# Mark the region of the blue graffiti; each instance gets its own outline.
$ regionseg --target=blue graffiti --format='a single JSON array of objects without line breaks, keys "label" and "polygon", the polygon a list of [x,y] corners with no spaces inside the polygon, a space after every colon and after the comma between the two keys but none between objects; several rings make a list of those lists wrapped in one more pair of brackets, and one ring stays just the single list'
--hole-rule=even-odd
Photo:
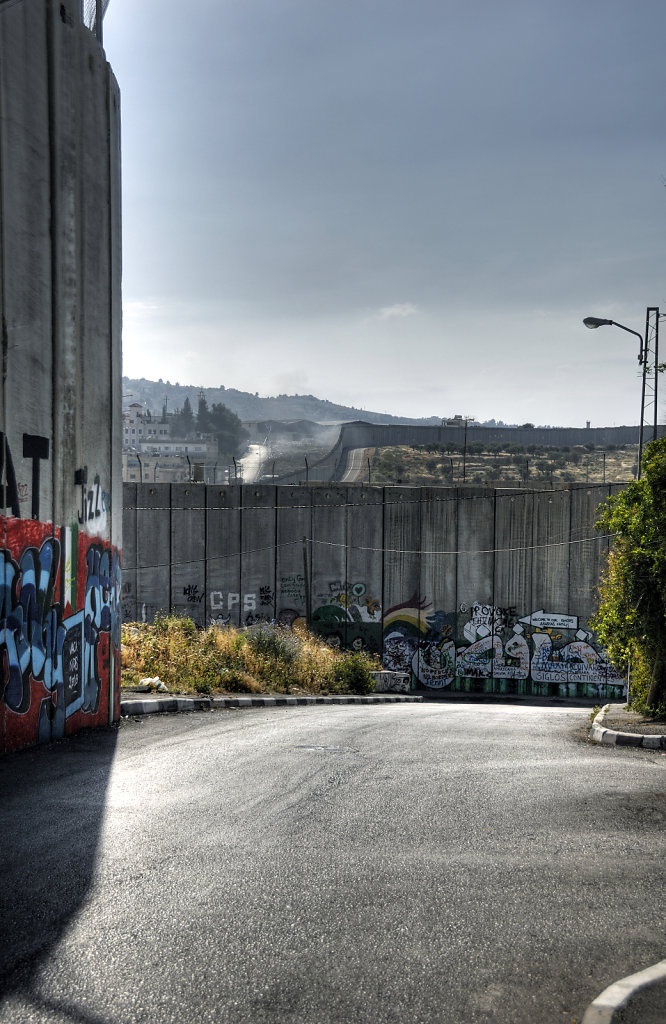
[{"label": "blue graffiti", "polygon": [[60,560],[60,544],[56,538],[47,538],[39,550],[31,546],[24,550],[17,564],[8,552],[0,549],[0,658],[6,650],[7,675],[0,696],[12,710],[21,713],[27,711],[30,701],[30,676],[42,681],[49,690],[56,689],[59,675],[59,662],[64,636],[59,620],[59,608],[53,605],[53,593]]},{"label": "blue graffiti", "polygon": [[39,740],[61,737],[64,733],[65,720],[77,710],[94,713],[98,710],[101,690],[98,656],[99,634],[107,632],[116,651],[120,644],[120,560],[117,550],[112,552],[93,544],[86,554],[87,572],[84,608],[63,620],[61,605],[54,601],[55,586],[61,562],[60,540],[52,537],[45,539],[40,548],[27,547],[16,562],[9,551],[0,549],[0,699],[14,712],[22,714],[28,711],[30,704],[30,679],[40,681],[52,696],[42,699],[39,715]]}]

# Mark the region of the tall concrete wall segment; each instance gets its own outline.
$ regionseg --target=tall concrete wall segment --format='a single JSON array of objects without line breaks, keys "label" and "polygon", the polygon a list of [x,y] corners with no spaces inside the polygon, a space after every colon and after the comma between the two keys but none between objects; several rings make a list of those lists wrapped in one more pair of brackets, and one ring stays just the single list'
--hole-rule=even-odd
[{"label": "tall concrete wall segment", "polygon": [[[399,445],[456,444],[472,443],[565,446],[592,444],[596,446],[638,444],[639,426],[587,428],[560,427],[554,428],[528,428],[488,427],[468,425],[466,432],[464,426],[451,425],[429,426],[390,424],[377,424],[358,421],[343,424],[335,445],[326,456],[309,466],[307,477],[309,482],[341,480],[347,466],[347,453],[353,449]],[[278,483],[302,483],[306,475],[304,469],[279,477]],[[663,437],[666,427],[659,426],[658,435]]]},{"label": "tall concrete wall segment", "polygon": [[436,694],[446,690],[516,694],[597,701],[622,698],[624,683],[609,663],[589,627],[602,558],[609,542],[595,532],[596,509],[617,486],[577,485],[540,491],[479,488],[430,488],[311,486],[221,486],[125,485],[125,577],[123,617],[151,621],[160,610],[189,614],[200,624],[247,626],[259,621],[304,622],[332,644],[380,653],[386,668],[410,673],[413,688]]},{"label": "tall concrete wall segment", "polygon": [[2,316],[2,375],[0,396],[0,750],[8,750],[114,720],[119,714],[120,553],[122,525],[122,488],[120,459],[121,371],[120,103],[117,85],[96,37],[84,26],[78,0],[22,0],[17,4],[0,3],[0,309]]}]

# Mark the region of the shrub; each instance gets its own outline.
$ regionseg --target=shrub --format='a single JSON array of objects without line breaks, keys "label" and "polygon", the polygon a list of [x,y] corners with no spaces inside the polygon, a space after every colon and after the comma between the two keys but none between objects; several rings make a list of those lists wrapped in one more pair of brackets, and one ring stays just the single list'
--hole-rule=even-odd
[{"label": "shrub", "polygon": [[632,705],[643,712],[663,715],[666,711],[666,517],[666,438],[651,442],[647,447],[643,460],[644,475],[601,505],[597,528],[615,537],[600,584],[600,608],[591,624],[607,648],[612,661],[620,671],[631,670]]},{"label": "shrub", "polygon": [[292,629],[263,622],[245,629],[211,627],[200,631],[191,620],[167,615],[154,624],[124,623],[122,627],[122,681],[125,686],[135,686],[141,677],[158,675],[169,689],[184,692],[212,693],[219,692],[263,692],[268,689],[290,692],[293,688],[316,693],[324,689],[338,689],[342,692],[367,692],[372,683],[371,670],[380,665],[365,654],[354,655],[333,650],[320,638],[299,627]]},{"label": "shrub", "polygon": [[269,660],[279,662],[290,666],[298,657],[300,652],[298,636],[286,627],[267,623],[260,623],[250,627],[246,631],[247,645],[257,654]]},{"label": "shrub", "polygon": [[371,662],[363,653],[350,653],[344,652],[335,667],[333,675],[334,681],[342,692],[348,692],[358,694],[367,694],[373,691],[375,684],[371,672]]},{"label": "shrub", "polygon": [[247,692],[260,693],[264,691],[263,685],[247,672],[238,669],[222,667],[219,674],[219,685],[227,692]]}]

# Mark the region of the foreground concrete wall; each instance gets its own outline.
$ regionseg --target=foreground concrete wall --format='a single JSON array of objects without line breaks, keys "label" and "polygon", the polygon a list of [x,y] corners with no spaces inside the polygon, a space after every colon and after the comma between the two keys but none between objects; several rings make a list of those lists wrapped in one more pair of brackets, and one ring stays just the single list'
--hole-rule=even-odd
[{"label": "foreground concrete wall", "polygon": [[7,750],[58,737],[84,726],[106,724],[119,716],[119,617],[122,482],[120,460],[120,157],[118,88],[100,46],[81,20],[80,4],[71,0],[26,0],[0,7],[0,308],[2,315],[2,375],[0,411],[0,749]]},{"label": "foreground concrete wall", "polygon": [[616,487],[596,485],[532,491],[463,488],[220,486],[149,484],[125,484],[125,555],[123,617],[147,621],[168,610],[189,614],[197,623],[245,626],[261,621],[304,622],[333,644],[380,653],[385,668],[409,672],[414,689],[488,692],[598,700],[621,698],[624,685],[607,661],[587,623],[595,608],[595,590],[608,542],[594,532],[596,509]]}]

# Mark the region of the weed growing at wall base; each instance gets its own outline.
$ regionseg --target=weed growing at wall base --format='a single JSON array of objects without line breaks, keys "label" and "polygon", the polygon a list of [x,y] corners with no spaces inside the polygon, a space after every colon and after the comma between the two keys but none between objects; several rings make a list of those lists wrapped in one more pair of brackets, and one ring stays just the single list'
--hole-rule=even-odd
[{"label": "weed growing at wall base", "polygon": [[214,626],[199,631],[191,619],[171,615],[158,618],[154,624],[124,623],[122,629],[122,684],[126,687],[136,686],[141,678],[159,676],[171,691],[180,692],[217,693],[260,692],[368,693],[375,687],[371,672],[381,667],[377,659],[364,654],[334,650],[303,628],[290,628],[264,623],[244,629]]}]

